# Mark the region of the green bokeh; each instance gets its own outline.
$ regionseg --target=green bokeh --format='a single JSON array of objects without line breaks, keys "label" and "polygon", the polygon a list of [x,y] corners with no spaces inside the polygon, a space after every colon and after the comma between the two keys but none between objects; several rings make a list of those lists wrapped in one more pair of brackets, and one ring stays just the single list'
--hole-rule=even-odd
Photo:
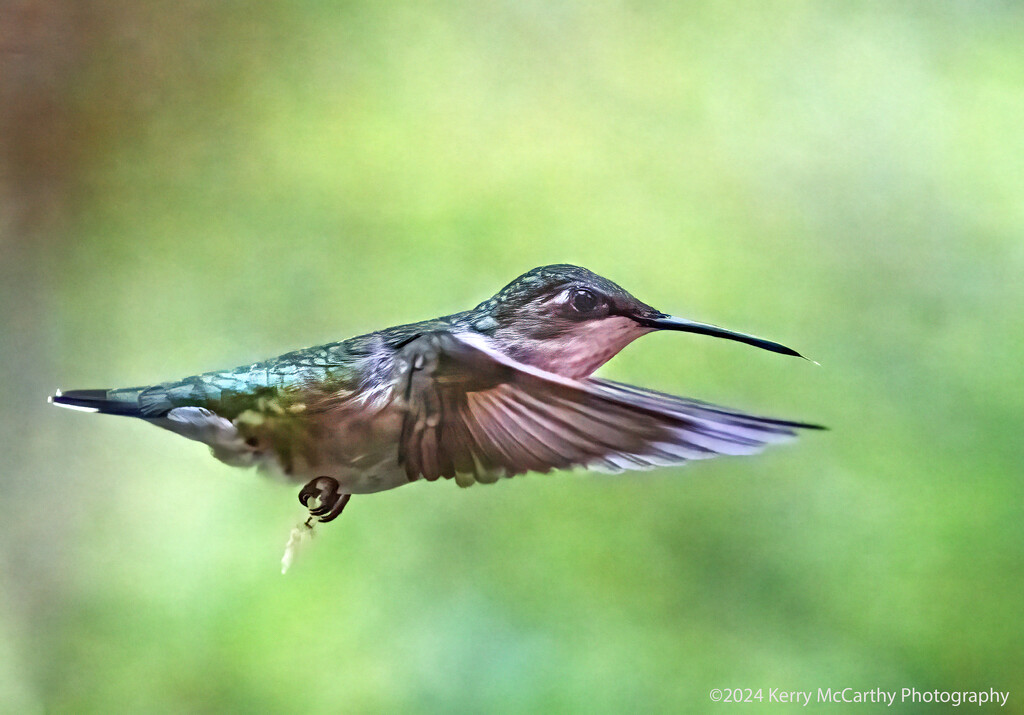
[{"label": "green bokeh", "polygon": [[[708,712],[712,687],[1009,689],[1008,711],[1024,712],[1023,324],[1024,288],[1024,14],[1016,3],[383,3],[106,3],[74,11],[44,2],[21,2],[22,43],[7,55],[0,287],[0,447],[8,464],[0,481],[0,710],[15,712]],[[72,414],[44,404],[52,389],[148,384],[469,307],[533,265],[573,261],[609,277],[663,310],[778,339],[821,361],[822,367],[699,336],[661,335],[641,339],[602,371],[617,379],[770,414],[822,422],[833,429],[753,459],[728,459],[650,474],[533,476],[475,489],[421,483],[354,501],[282,578],[277,565],[289,530],[302,516],[295,489],[214,462],[202,447],[134,421]],[[781,711],[766,702],[743,711]]]}]

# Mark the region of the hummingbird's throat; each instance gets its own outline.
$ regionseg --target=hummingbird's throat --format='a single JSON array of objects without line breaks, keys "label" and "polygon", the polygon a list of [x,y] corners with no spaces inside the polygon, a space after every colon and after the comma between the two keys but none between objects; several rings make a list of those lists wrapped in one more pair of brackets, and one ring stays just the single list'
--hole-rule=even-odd
[{"label": "hummingbird's throat", "polygon": [[629,318],[621,316],[610,316],[599,320],[587,321],[558,336],[539,339],[521,338],[505,350],[514,359],[566,377],[579,378],[588,376],[623,349],[627,345],[642,335],[649,333],[653,329],[641,325]]}]

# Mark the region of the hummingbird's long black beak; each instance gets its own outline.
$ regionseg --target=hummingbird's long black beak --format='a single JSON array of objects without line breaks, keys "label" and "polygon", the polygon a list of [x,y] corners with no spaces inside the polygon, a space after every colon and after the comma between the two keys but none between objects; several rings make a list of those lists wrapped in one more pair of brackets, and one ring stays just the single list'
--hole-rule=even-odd
[{"label": "hummingbird's long black beak", "polygon": [[654,318],[647,317],[637,319],[641,324],[655,329],[672,330],[695,333],[742,342],[766,350],[782,354],[805,358],[794,350],[778,343],[753,336],[729,330],[716,326],[662,314]]}]

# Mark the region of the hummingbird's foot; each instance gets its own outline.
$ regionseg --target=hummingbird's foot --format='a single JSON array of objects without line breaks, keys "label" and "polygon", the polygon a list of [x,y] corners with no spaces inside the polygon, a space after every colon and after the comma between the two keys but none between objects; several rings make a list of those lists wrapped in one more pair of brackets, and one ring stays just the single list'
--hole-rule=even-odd
[{"label": "hummingbird's foot", "polygon": [[338,492],[340,486],[337,480],[327,476],[315,478],[305,485],[299,494],[299,502],[309,510],[309,518],[292,529],[282,559],[282,574],[286,573],[293,562],[296,554],[302,544],[312,539],[315,534],[314,528],[317,523],[326,523],[332,521],[341,513],[352,495]]},{"label": "hummingbird's foot", "polygon": [[[299,494],[299,502],[309,509],[310,516],[305,525],[312,527],[311,522],[314,518],[321,523],[330,522],[339,516],[350,499],[350,494],[339,493],[339,482],[332,477],[317,477],[306,484]],[[310,503],[315,499],[315,503]]]}]

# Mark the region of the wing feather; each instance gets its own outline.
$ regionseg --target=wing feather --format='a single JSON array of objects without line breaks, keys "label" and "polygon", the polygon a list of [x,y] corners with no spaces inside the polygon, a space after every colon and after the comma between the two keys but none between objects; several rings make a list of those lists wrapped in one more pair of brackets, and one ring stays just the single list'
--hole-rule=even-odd
[{"label": "wing feather", "polygon": [[675,465],[719,455],[754,454],[769,444],[793,439],[799,429],[819,428],[811,424],[755,416],[706,403],[600,379],[572,380],[513,360],[489,347],[480,336],[433,332],[413,338],[401,349],[399,374],[406,382],[401,392],[407,405],[398,455],[409,479],[455,478],[460,485],[494,481],[503,476],[581,467],[617,472]]}]

